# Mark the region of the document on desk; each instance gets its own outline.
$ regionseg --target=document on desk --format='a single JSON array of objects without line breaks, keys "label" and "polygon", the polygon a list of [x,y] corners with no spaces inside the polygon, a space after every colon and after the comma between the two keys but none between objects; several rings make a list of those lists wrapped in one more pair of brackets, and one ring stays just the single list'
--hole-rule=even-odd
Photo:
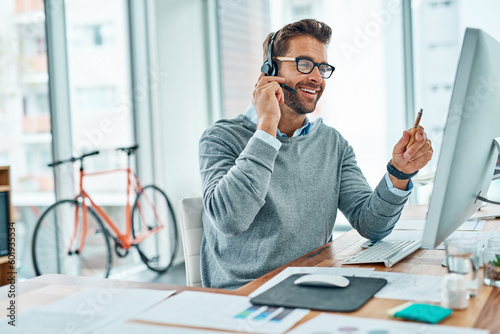
[{"label": "document on desk", "polygon": [[[75,333],[87,333],[117,321],[122,321],[142,312],[173,294],[175,291],[154,290],[146,289],[100,288],[87,288],[47,305],[34,307],[20,313],[15,327],[16,333],[64,333],[68,332]],[[7,323],[8,318],[0,320],[0,333],[4,333],[7,329],[11,330],[12,326]]]},{"label": "document on desk", "polygon": [[282,333],[289,329],[310,312],[310,310],[278,307],[258,306],[251,305],[249,297],[224,294],[190,291],[185,291],[168,299],[133,319],[154,323],[207,328],[241,332],[264,333],[262,334]]},{"label": "document on desk", "polygon": [[228,332],[225,332],[210,330],[197,329],[174,327],[162,325],[157,325],[143,324],[127,322],[123,322],[121,323],[116,323],[105,328],[92,333],[95,334],[139,334],[137,333],[144,334],[202,334],[228,334]]},{"label": "document on desk", "polygon": [[284,270],[268,281],[261,286],[249,295],[249,297],[253,298],[274,286],[278,284],[282,281],[294,274],[319,274],[340,275],[350,277],[360,276],[363,277],[370,277],[370,275],[374,270],[374,268],[344,268],[322,267],[289,267]]},{"label": "document on desk", "polygon": [[[499,238],[500,236],[500,232],[496,231],[455,231],[446,239],[459,238],[467,238],[476,239],[481,247],[482,248],[485,246],[488,239],[493,237],[495,238]],[[445,249],[444,244],[445,243],[442,243],[435,248],[437,249]],[[444,254],[443,257],[444,259]]]},{"label": "document on desk", "polygon": [[375,271],[369,277],[384,278],[389,282],[380,291],[375,294],[376,298],[407,300],[423,302],[440,302],[441,298],[441,292],[442,276],[416,275],[400,273]]},{"label": "document on desk", "polygon": [[389,334],[412,333],[439,334],[489,334],[488,330],[465,328],[461,327],[438,325],[433,325],[418,323],[373,319],[357,317],[326,314],[321,312],[321,314],[299,326],[288,333],[291,334],[316,333],[346,333],[367,334],[380,333]]},{"label": "document on desk", "polygon": [[[425,219],[400,219],[395,225],[394,230],[423,230],[425,226]],[[483,228],[486,221],[485,220],[475,219],[470,219],[464,222],[457,230],[460,231],[481,231]]]}]

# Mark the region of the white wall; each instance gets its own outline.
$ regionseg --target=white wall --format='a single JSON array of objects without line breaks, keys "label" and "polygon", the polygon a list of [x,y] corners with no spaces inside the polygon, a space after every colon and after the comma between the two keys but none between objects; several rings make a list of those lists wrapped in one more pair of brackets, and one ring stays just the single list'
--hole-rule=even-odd
[{"label": "white wall", "polygon": [[154,135],[155,154],[159,155],[161,160],[155,172],[160,186],[165,190],[177,212],[177,202],[184,197],[197,196],[201,195],[201,183],[198,165],[198,142],[203,132],[209,125],[209,105],[206,68],[207,58],[205,34],[204,1],[200,0],[179,1],[175,0],[156,0],[155,5],[155,12],[156,30],[152,33],[157,37],[150,43],[157,43],[150,48],[156,53],[152,56],[156,59],[161,78],[157,95],[157,101],[153,101],[153,105],[159,107],[153,120],[160,131]]}]

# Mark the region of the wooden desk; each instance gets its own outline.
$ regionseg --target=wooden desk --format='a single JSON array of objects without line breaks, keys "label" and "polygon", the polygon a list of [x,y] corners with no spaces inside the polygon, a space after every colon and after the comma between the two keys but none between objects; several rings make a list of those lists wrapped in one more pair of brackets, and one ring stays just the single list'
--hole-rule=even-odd
[{"label": "wooden desk", "polygon": [[[177,290],[177,292],[188,290],[242,295],[246,296],[287,267],[296,266],[339,267],[344,259],[360,251],[360,246],[364,240],[354,231],[350,231],[332,242],[309,253],[257,279],[235,291],[201,288],[190,288],[183,286],[175,286],[169,285],[76,277],[60,275],[46,275],[28,280],[18,284],[17,299],[18,312],[37,305],[46,305],[77,291],[85,287],[125,288],[142,288],[164,290]],[[480,284],[478,296],[469,301],[469,307],[462,311],[456,311],[441,324],[448,325],[489,329],[491,333],[500,333],[500,318],[496,317],[500,303],[500,289],[495,289]],[[440,265],[444,257],[444,250],[419,250],[392,268],[387,268],[382,265],[359,265],[359,267],[374,267],[379,271],[403,272],[415,274],[436,275],[444,275],[447,270]],[[369,318],[388,319],[386,314],[387,310],[401,304],[406,301],[373,298],[357,312],[341,314],[345,315],[360,316]],[[8,286],[0,287],[0,309],[5,309],[8,302],[7,296]],[[500,221],[490,221],[485,226],[484,230],[500,230]],[[424,209],[412,207],[405,210],[405,217],[411,217]],[[316,316],[320,312],[312,311],[301,323]]]},{"label": "wooden desk", "polygon": [[[383,264],[349,265],[342,265],[343,261],[361,250],[361,246],[365,240],[355,230],[351,230],[333,241],[239,288],[236,292],[248,295],[263,284],[288,267],[346,267],[375,268],[376,271],[397,272],[413,274],[443,276],[448,272],[441,264],[445,257],[445,250],[419,250],[403,260],[391,268],[386,268]],[[480,269],[478,295],[474,298],[470,299],[468,308],[460,311],[457,310],[440,324],[445,325],[489,329],[491,333],[500,333],[500,319],[497,314],[500,306],[500,289],[482,285],[482,269]],[[406,301],[374,298],[357,311],[350,313],[336,313],[339,314],[381,319],[387,320],[387,310],[404,303]],[[406,219],[417,218],[425,216],[426,206],[413,206],[405,208],[403,215]],[[500,220],[487,221],[482,231],[500,231]],[[312,311],[301,323],[314,317],[321,312]]]}]

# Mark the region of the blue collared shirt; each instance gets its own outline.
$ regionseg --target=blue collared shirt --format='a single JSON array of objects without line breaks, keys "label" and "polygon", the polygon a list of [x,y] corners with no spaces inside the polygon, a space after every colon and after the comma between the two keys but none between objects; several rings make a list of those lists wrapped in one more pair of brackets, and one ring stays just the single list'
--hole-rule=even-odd
[{"label": "blue collared shirt", "polygon": [[[262,140],[267,143],[273,147],[274,147],[278,152],[282,144],[277,138],[262,130],[257,130],[254,135],[256,137]],[[410,179],[406,190],[402,190],[395,187],[390,179],[388,172],[385,175],[385,180],[388,188],[391,192],[395,194],[403,197],[409,195],[413,186],[412,182]],[[247,108],[245,113],[245,117],[253,123],[257,125],[258,119],[257,114],[254,106],[252,101]],[[303,126],[295,131],[292,137],[296,137],[306,135],[308,134],[311,126],[311,124],[306,116]],[[277,131],[277,136],[282,137],[287,137],[287,135],[280,132],[279,128]]]}]

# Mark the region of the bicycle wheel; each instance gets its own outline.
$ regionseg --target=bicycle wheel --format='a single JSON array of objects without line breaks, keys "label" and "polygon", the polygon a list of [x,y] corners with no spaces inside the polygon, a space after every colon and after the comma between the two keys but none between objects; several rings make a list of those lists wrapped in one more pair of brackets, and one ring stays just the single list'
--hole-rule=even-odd
[{"label": "bicycle wheel", "polygon": [[[55,203],[44,212],[38,221],[34,231],[32,243],[32,257],[35,271],[37,275],[52,273],[83,276],[108,277],[111,266],[111,254],[108,233],[104,228],[101,220],[92,208],[88,208],[86,235],[83,249],[77,254],[76,250],[80,247],[83,225],[82,204],[75,200],[63,200]],[[75,212],[78,208],[78,216],[77,233],[70,250],[70,243],[75,226]]]},{"label": "bicycle wheel", "polygon": [[171,265],[176,253],[178,240],[177,235],[177,226],[174,213],[170,202],[164,192],[155,185],[148,185],[138,194],[133,206],[132,215],[133,235],[135,237],[163,224],[163,228],[156,233],[150,235],[136,245],[142,260],[150,269],[161,273],[166,271]]}]

